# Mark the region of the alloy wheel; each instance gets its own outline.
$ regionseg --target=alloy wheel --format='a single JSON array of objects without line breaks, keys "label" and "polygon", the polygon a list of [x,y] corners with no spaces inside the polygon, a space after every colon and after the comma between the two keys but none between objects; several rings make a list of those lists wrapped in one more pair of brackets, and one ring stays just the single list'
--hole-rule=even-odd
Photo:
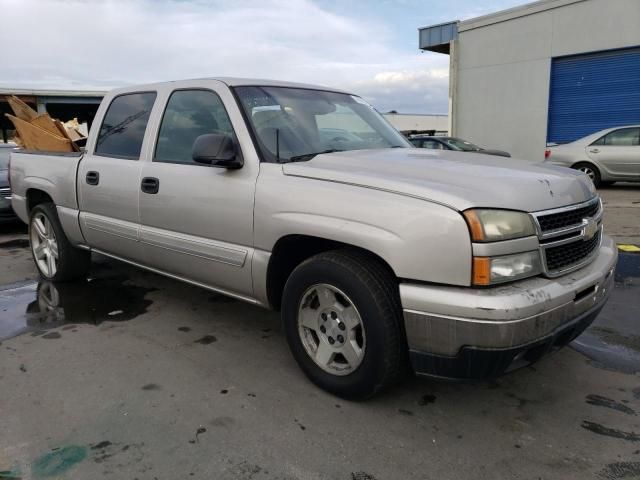
[{"label": "alloy wheel", "polygon": [[593,181],[595,180],[595,174],[594,170],[590,167],[586,166],[583,166],[579,168],[579,172],[580,171],[584,173]]},{"label": "alloy wheel", "polygon": [[41,273],[47,278],[53,278],[57,272],[59,255],[58,245],[52,224],[46,216],[41,213],[36,213],[31,220],[30,237],[31,248],[34,258]]},{"label": "alloy wheel", "polygon": [[354,304],[348,296],[334,286],[326,284],[316,284],[307,289],[303,295],[298,308],[298,329],[300,338],[309,357],[323,370],[334,375],[343,376],[352,373],[360,366],[364,357],[366,345],[365,333],[361,317]]}]

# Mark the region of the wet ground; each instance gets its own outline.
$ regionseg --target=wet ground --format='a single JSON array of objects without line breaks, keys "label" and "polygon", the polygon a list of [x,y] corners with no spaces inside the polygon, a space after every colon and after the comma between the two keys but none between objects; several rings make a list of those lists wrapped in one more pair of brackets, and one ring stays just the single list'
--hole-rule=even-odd
[{"label": "wet ground", "polygon": [[612,298],[595,324],[568,348],[492,383],[449,383],[412,379],[385,395],[365,403],[347,403],[317,389],[304,378],[288,352],[277,314],[96,256],[89,281],[56,286],[38,281],[19,225],[0,236],[0,478],[211,479],[507,479],[640,479],[640,255],[622,254]]},{"label": "wet ground", "polygon": [[631,244],[640,245],[640,188],[639,184],[623,183],[617,183],[612,186],[601,188],[597,191],[602,197],[605,208],[605,229],[608,234],[615,237],[619,244]]}]

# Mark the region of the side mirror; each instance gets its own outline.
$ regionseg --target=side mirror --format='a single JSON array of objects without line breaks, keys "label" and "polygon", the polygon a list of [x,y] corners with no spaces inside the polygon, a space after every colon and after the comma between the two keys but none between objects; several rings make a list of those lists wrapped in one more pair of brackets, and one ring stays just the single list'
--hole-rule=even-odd
[{"label": "side mirror", "polygon": [[201,163],[223,168],[236,169],[243,167],[243,162],[238,154],[234,140],[231,135],[220,133],[202,135],[196,138],[192,148],[192,157],[195,162]]}]

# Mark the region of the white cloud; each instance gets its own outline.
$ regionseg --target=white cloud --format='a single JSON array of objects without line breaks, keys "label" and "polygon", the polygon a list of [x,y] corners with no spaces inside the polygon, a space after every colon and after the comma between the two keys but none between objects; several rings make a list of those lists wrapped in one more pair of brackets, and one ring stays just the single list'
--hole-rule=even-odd
[{"label": "white cloud", "polygon": [[239,0],[234,2],[161,0],[0,0],[3,19],[0,42],[4,46],[0,85],[17,87],[84,88],[101,89],[134,83],[221,75],[270,78],[330,85],[360,93],[381,110],[446,112],[448,57],[434,54],[407,54],[391,47],[389,30],[385,24],[331,13],[309,0]]}]

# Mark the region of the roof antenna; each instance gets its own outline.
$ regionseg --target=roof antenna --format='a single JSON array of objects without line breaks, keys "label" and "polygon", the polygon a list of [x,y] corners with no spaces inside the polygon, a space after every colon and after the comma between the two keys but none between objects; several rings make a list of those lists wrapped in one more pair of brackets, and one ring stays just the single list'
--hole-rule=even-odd
[{"label": "roof antenna", "polygon": [[279,129],[276,129],[276,159],[277,163],[280,163],[280,156],[279,137]]}]

